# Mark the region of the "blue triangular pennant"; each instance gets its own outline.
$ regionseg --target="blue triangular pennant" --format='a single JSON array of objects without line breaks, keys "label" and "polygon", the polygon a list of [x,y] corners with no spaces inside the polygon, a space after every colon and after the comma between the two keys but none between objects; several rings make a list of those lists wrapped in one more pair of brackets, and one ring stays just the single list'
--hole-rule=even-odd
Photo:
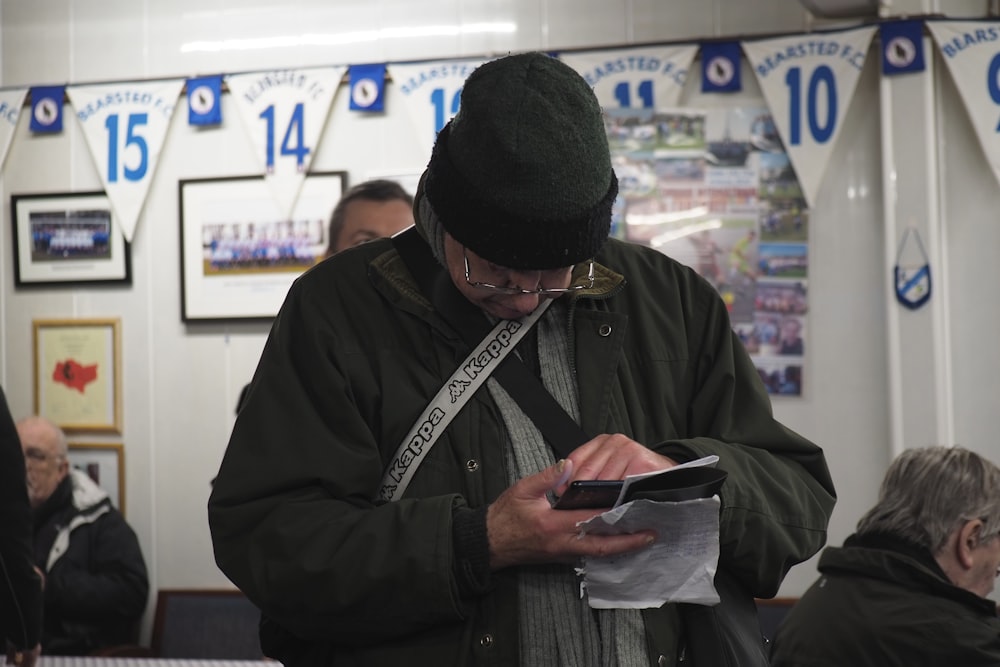
[{"label": "blue triangular pennant", "polygon": [[739,42],[709,42],[701,45],[702,73],[702,92],[737,92],[741,90],[741,71],[740,67],[741,49]]},{"label": "blue triangular pennant", "polygon": [[222,123],[221,103],[222,75],[205,76],[187,79],[186,85],[189,113],[188,121],[190,125],[217,125]]},{"label": "blue triangular pennant", "polygon": [[349,110],[375,112],[384,110],[384,95],[386,64],[367,64],[365,65],[353,65],[349,67],[350,95]]},{"label": "blue triangular pennant", "polygon": [[882,71],[884,75],[892,75],[911,72],[922,72],[925,68],[923,41],[923,22],[918,20],[888,22],[880,25],[880,38],[882,49]]},{"label": "blue triangular pennant", "polygon": [[30,88],[31,105],[30,131],[38,133],[57,133],[63,130],[63,103],[65,95],[65,86],[41,86]]}]

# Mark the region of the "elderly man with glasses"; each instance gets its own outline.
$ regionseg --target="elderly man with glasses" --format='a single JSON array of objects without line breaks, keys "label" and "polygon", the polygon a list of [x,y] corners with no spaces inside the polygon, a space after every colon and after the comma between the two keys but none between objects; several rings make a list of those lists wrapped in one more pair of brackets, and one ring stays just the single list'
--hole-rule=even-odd
[{"label": "elderly man with glasses", "polygon": [[858,521],[856,533],[848,537],[842,547],[826,547],[818,562],[820,577],[798,601],[781,624],[772,645],[773,667],[881,667],[1000,666],[1000,621],[995,600],[989,599],[1000,571],[1000,467],[966,448],[937,446],[904,450],[890,465],[881,484],[876,503]]},{"label": "elderly man with glasses", "polygon": [[36,564],[44,578],[42,653],[52,655],[85,655],[99,649],[137,642],[137,625],[145,610],[149,587],[146,567],[135,533],[104,491],[82,471],[71,468],[67,458],[68,447],[65,435],[58,425],[43,417],[31,416],[17,422],[16,426],[27,468],[28,493],[34,528],[34,549]]},{"label": "elderly man with glasses", "polygon": [[[651,249],[609,239],[611,211],[618,193],[600,107],[588,83],[571,68],[542,53],[503,57],[478,67],[465,82],[459,112],[440,132],[414,202],[416,229],[339,253],[295,282],[272,328],[247,403],[238,417],[208,505],[216,562],[266,615],[265,653],[293,665],[633,665],[718,664],[705,652],[692,663],[695,632],[676,603],[652,609],[590,609],[573,568],[581,557],[629,553],[649,546],[656,528],[623,535],[580,535],[577,524],[602,510],[554,510],[549,498],[574,480],[617,479],[713,454],[729,476],[721,492],[719,572],[732,582],[756,629],[752,595],[774,595],[788,568],[821,549],[835,496],[821,449],[776,421],[757,372],[730,327],[725,305],[712,287],[691,270]],[[709,649],[739,642],[708,617],[698,628]],[[765,662],[758,631],[731,657],[746,667]],[[506,383],[512,373],[543,392],[542,404]],[[555,444],[559,434],[576,430],[571,451]],[[556,430],[542,423],[548,414],[563,420]]]}]

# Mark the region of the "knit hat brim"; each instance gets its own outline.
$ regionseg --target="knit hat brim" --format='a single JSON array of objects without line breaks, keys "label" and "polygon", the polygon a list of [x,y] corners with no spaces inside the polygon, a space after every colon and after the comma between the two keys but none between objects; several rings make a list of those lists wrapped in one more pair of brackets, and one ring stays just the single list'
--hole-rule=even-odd
[{"label": "knit hat brim", "polygon": [[502,57],[479,66],[465,81],[457,114],[438,134],[426,172],[425,187],[427,200],[447,232],[460,243],[491,262],[514,269],[552,269],[574,265],[594,256],[609,236],[612,207],[619,187],[612,167],[603,112],[591,86],[571,67],[548,54],[533,52]]},{"label": "knit hat brim", "polygon": [[594,257],[609,236],[612,207],[618,193],[618,181],[612,170],[606,193],[593,207],[579,215],[560,219],[546,219],[515,214],[484,202],[476,196],[476,190],[455,167],[448,153],[450,122],[439,133],[424,180],[425,193],[449,234],[480,257],[509,268],[541,270],[570,266]]}]

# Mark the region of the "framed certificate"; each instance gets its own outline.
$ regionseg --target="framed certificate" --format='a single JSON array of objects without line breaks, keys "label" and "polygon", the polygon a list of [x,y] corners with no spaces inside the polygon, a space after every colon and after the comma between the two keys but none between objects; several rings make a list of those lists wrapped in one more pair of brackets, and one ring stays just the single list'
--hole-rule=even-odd
[{"label": "framed certificate", "polygon": [[51,420],[67,431],[121,432],[121,364],[120,319],[69,319],[65,320],[33,320],[34,412]]}]

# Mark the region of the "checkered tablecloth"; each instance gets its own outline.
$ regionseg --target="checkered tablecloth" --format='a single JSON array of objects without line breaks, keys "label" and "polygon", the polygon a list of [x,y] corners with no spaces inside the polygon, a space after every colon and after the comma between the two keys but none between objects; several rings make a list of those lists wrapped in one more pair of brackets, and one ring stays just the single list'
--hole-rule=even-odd
[{"label": "checkered tablecloth", "polygon": [[281,667],[280,663],[273,661],[208,660],[158,658],[110,657],[48,656],[42,655],[37,667]]}]

